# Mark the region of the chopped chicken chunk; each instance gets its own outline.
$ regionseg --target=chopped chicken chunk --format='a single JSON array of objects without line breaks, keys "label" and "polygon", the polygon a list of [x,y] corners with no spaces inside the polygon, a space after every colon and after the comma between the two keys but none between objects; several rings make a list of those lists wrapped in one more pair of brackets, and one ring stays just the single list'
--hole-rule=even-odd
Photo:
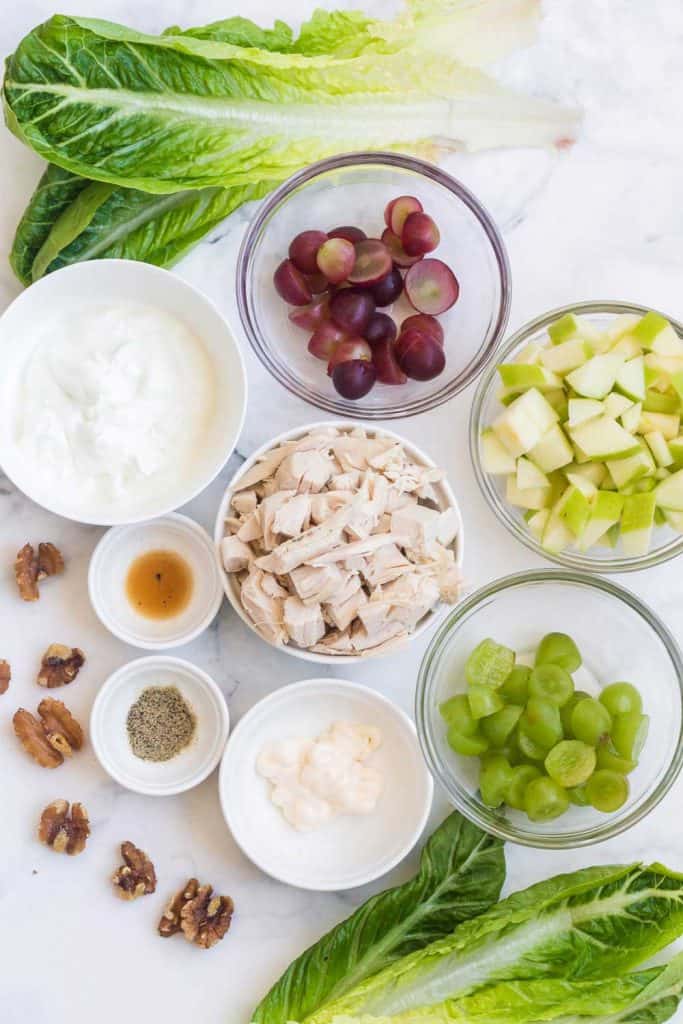
[{"label": "chopped chicken chunk", "polygon": [[325,634],[325,626],[320,605],[305,604],[296,596],[289,596],[284,603],[284,623],[291,640],[299,646],[306,648],[310,647],[317,643]]},{"label": "chopped chicken chunk", "polygon": [[223,538],[220,545],[222,562],[227,572],[232,573],[238,572],[249,567],[254,558],[253,552],[249,546],[235,535],[231,535]]}]

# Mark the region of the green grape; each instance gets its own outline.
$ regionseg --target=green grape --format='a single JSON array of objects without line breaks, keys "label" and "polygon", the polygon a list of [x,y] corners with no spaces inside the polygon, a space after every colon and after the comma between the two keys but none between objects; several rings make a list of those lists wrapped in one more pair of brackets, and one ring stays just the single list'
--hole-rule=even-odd
[{"label": "green grape", "polygon": [[523,756],[531,761],[542,761],[546,755],[547,749],[535,742],[526,732],[521,726],[517,733],[517,742],[520,752]]},{"label": "green grape", "polygon": [[569,805],[569,798],[566,791],[552,779],[546,776],[542,776],[529,782],[524,793],[524,808],[528,816],[532,821],[541,822],[552,820],[565,812]]},{"label": "green grape", "polygon": [[582,665],[582,659],[578,649],[571,637],[564,633],[552,632],[543,637],[536,652],[535,666],[550,664],[557,665],[569,673],[576,671]]},{"label": "green grape", "polygon": [[531,670],[528,666],[522,665],[514,665],[512,670],[501,687],[500,693],[507,700],[515,704],[524,705],[528,698],[528,687]]},{"label": "green grape", "polygon": [[488,742],[480,733],[476,732],[470,735],[464,735],[452,726],[448,728],[447,739],[449,745],[454,752],[466,756],[479,756],[486,752],[488,748]]},{"label": "green grape", "polygon": [[529,693],[530,697],[545,699],[561,707],[569,701],[574,691],[574,686],[571,675],[558,665],[550,664],[544,664],[533,668],[529,682]]},{"label": "green grape", "polygon": [[571,719],[571,729],[574,737],[592,746],[596,746],[602,737],[609,734],[612,722],[608,711],[599,701],[589,697],[578,702],[572,710]]},{"label": "green grape", "polygon": [[503,700],[495,690],[486,686],[478,686],[470,685],[467,696],[471,714],[473,718],[477,720],[491,715],[503,708],[504,704]]},{"label": "green grape", "polygon": [[506,803],[511,807],[518,810],[524,810],[524,795],[527,785],[533,780],[541,777],[541,771],[535,766],[522,764],[512,767],[510,779],[505,796]]},{"label": "green grape", "polygon": [[625,682],[617,682],[604,687],[598,699],[606,708],[611,716],[632,712],[642,713],[642,699],[640,693],[632,684]]},{"label": "green grape", "polygon": [[491,754],[482,758],[479,780],[480,792],[483,803],[491,807],[497,807],[504,802],[506,792],[512,776],[512,769],[506,758],[499,754]]},{"label": "green grape", "polygon": [[633,771],[637,765],[637,761],[622,757],[618,754],[609,737],[603,737],[599,743],[597,749],[597,767],[600,769],[605,769],[626,775]]},{"label": "green grape", "polygon": [[488,740],[492,748],[502,748],[515,727],[523,709],[516,705],[509,704],[503,707],[498,711],[480,721],[481,732]]},{"label": "green grape", "polygon": [[591,697],[586,691],[576,690],[571,696],[569,700],[560,708],[560,713],[563,730],[566,738],[573,738],[571,723],[571,716],[574,708],[581,700]]},{"label": "green grape", "polygon": [[466,694],[457,694],[441,704],[439,709],[442,716],[448,725],[453,727],[461,734],[466,736],[474,734],[477,730],[478,724],[471,714],[468,700]]},{"label": "green grape", "polygon": [[546,770],[549,776],[560,785],[567,788],[576,787],[586,782],[596,768],[596,754],[594,748],[578,740],[563,740],[551,749],[544,762]]},{"label": "green grape", "polygon": [[632,711],[622,714],[618,714],[614,717],[610,734],[612,742],[616,751],[621,757],[637,761],[639,757],[647,737],[649,726],[649,717],[636,711]]},{"label": "green grape", "polygon": [[578,806],[588,806],[590,802],[589,801],[586,790],[586,785],[584,784],[567,789],[568,796],[571,803]]},{"label": "green grape", "polygon": [[524,731],[527,736],[547,752],[558,742],[563,738],[562,728],[559,710],[556,704],[548,700],[537,698],[530,698],[520,719],[520,731]]},{"label": "green grape", "polygon": [[624,775],[608,770],[600,769],[593,774],[586,784],[586,792],[591,805],[597,810],[606,813],[615,812],[627,801],[629,790],[628,781]]},{"label": "green grape", "polygon": [[469,685],[497,689],[502,686],[513,667],[515,659],[515,655],[513,651],[506,647],[497,643],[491,639],[484,639],[470,654],[465,665],[465,675]]}]

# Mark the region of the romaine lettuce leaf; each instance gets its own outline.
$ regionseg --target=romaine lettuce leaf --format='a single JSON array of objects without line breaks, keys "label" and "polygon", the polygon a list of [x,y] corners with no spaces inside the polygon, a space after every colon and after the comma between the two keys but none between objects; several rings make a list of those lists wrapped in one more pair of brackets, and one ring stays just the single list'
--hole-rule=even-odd
[{"label": "romaine lettuce leaf", "polygon": [[595,867],[552,878],[509,896],[483,915],[460,924],[451,935],[409,955],[370,978],[342,997],[306,1018],[306,1024],[329,1024],[337,1016],[392,1016],[460,998],[482,986],[509,980],[530,980],[556,977],[580,981],[616,975],[642,962],[683,933],[683,876],[656,864],[645,868],[640,865]]},{"label": "romaine lettuce leaf", "polygon": [[295,960],[254,1012],[253,1019],[258,1024],[284,1024],[291,1020],[301,1020],[332,1000],[338,1000],[351,988],[410,952],[451,931],[456,924],[486,910],[498,899],[505,875],[505,867],[502,843],[470,823],[454,811],[435,832],[423,849],[418,874],[405,884],[376,895]]}]

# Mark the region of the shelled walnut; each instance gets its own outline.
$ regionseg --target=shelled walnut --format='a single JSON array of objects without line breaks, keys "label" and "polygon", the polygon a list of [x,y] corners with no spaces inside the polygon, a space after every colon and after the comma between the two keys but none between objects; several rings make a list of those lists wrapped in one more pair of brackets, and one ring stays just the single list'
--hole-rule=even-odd
[{"label": "shelled walnut", "polygon": [[209,885],[199,886],[197,879],[192,878],[170,901],[159,923],[158,930],[161,937],[169,937],[179,932],[190,942],[203,948],[210,948],[222,939],[229,929],[234,909],[233,901],[229,897],[213,895],[213,888]]},{"label": "shelled walnut", "polygon": [[155,893],[156,887],[156,876],[154,867],[146,853],[138,848],[132,842],[126,841],[121,844],[121,853],[124,863],[117,869],[112,878],[117,895],[124,900],[133,900],[145,894]]},{"label": "shelled walnut", "polygon": [[45,808],[41,816],[39,828],[39,838],[42,843],[49,846],[56,852],[62,852],[71,855],[76,855],[82,852],[86,845],[90,830],[88,814],[81,803],[73,803],[69,812],[69,802],[61,799],[54,801]]},{"label": "shelled walnut", "polygon": [[0,659],[0,695],[4,694],[8,689],[11,678],[11,669],[10,665],[6,660]]},{"label": "shelled walnut", "polygon": [[71,648],[62,644],[51,644],[43,656],[40,671],[37,677],[38,684],[44,687],[53,688],[68,684],[74,680],[85,661],[85,656],[79,648]]},{"label": "shelled walnut", "polygon": [[81,750],[84,741],[83,730],[62,702],[51,698],[45,698],[38,704],[38,718],[23,708],[18,709],[13,718],[14,731],[27,753],[43,767],[54,768],[62,764],[65,757],[70,757],[74,750]]},{"label": "shelled walnut", "polygon": [[29,543],[25,544],[17,554],[14,566],[15,577],[21,597],[24,601],[31,602],[38,600],[40,595],[38,586],[39,582],[50,576],[61,574],[64,569],[64,561],[62,555],[55,545],[50,542],[40,542],[37,556],[34,547]]}]

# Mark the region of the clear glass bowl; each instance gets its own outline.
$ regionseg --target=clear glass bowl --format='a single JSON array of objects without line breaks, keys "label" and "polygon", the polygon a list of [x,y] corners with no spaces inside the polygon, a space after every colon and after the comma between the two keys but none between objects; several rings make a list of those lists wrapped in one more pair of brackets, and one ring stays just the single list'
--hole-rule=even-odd
[{"label": "clear glass bowl", "polygon": [[[682,704],[683,664],[677,643],[659,618],[630,592],[602,578],[563,570],[538,570],[505,577],[477,591],[458,606],[438,629],[422,661],[416,691],[416,722],[423,753],[435,778],[441,782],[454,806],[480,827],[506,840],[541,848],[569,848],[596,843],[625,831],[648,814],[666,794],[678,776],[683,763]],[[637,768],[629,775],[630,795],[625,805],[613,814],[602,814],[591,808],[571,805],[565,814],[548,823],[532,823],[523,812],[505,808],[493,809],[482,804],[478,792],[478,758],[456,755],[448,745],[439,703],[465,689],[463,666],[471,650],[488,636],[520,653],[533,652],[543,635],[553,630],[571,634],[583,656],[583,665],[574,675],[576,687],[595,695],[609,682],[629,680],[641,689],[645,711],[650,717],[650,731]]]},{"label": "clear glass bowl", "polygon": [[[546,551],[530,532],[524,519],[522,510],[510,504],[505,497],[504,477],[486,473],[482,466],[481,433],[503,409],[496,395],[500,383],[497,371],[498,364],[514,359],[515,354],[529,343],[544,338],[549,325],[567,313],[574,313],[588,319],[598,327],[619,315],[627,313],[643,315],[651,308],[623,302],[593,301],[562,307],[541,315],[518,330],[500,349],[478,384],[470,415],[470,454],[479,487],[496,516],[511,533],[528,548],[550,561],[574,569],[612,573],[639,570],[661,563],[683,552],[683,536],[666,525],[654,527],[650,549],[646,554],[638,556],[625,556],[619,543],[615,549],[597,546],[585,553],[572,548],[556,554]],[[662,313],[671,323],[683,338],[683,326],[666,313]]]},{"label": "clear glass bowl", "polygon": [[[389,153],[356,153],[321,161],[294,175],[265,200],[248,229],[239,254],[237,270],[237,298],[242,325],[257,356],[277,380],[297,396],[332,414],[367,419],[391,419],[422,413],[448,400],[474,380],[498,346],[508,319],[510,299],[510,274],[506,251],[498,229],[474,196],[460,183],[428,162]],[[290,241],[300,231],[312,228],[328,229],[344,224],[359,225],[371,236],[384,230],[383,212],[387,201],[402,194],[416,195],[441,228],[441,242],[434,255],[449,264],[460,281],[460,296],[454,307],[440,318],[446,332],[447,364],[442,374],[430,382],[410,381],[401,387],[377,384],[365,398],[354,402],[342,398],[334,389],[324,363],[307,353],[307,334],[288,321],[288,308],[273,288],[273,272],[286,255]],[[394,311],[398,320],[415,312],[402,295]]]}]

